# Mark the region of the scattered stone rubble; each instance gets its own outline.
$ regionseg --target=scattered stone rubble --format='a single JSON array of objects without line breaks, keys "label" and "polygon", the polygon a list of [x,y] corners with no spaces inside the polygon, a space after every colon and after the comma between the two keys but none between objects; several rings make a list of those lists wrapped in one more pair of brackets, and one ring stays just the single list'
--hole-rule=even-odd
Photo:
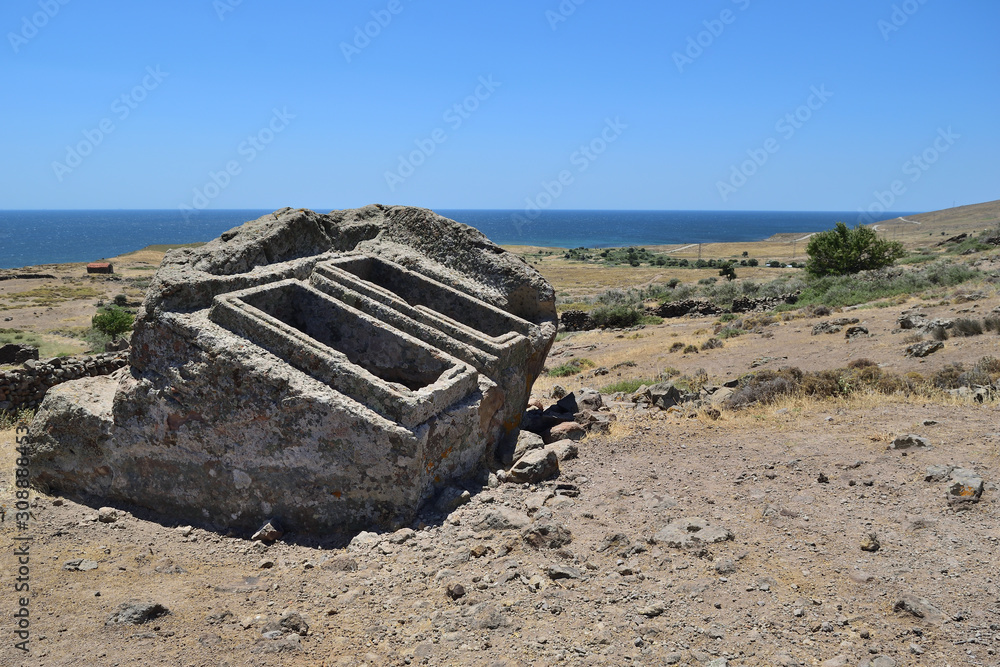
[{"label": "scattered stone rubble", "polygon": [[271,518],[293,533],[331,534],[406,523],[442,489],[491,468],[499,444],[513,442],[533,384],[557,331],[553,289],[537,271],[475,230],[420,208],[374,206],[325,214],[286,208],[229,231],[202,247],[171,251],[164,259],[136,321],[128,368],[109,376],[69,382],[48,392],[29,434],[33,481],[58,493],[96,497],[107,503],[131,503],[188,522],[252,532]]},{"label": "scattered stone rubble", "polygon": [[544,409],[534,407],[526,411],[521,426],[521,430],[513,446],[501,451],[500,461],[510,469],[498,471],[497,480],[513,483],[535,483],[558,476],[560,462],[577,457],[579,450],[577,443],[591,433],[608,433],[615,416],[604,404],[601,394],[593,389],[584,388],[578,393],[567,393],[555,403]]},{"label": "scattered stone rubble", "polygon": [[920,313],[916,311],[909,311],[902,314],[897,321],[898,330],[911,330],[917,333],[929,334],[933,333],[936,329],[942,329],[947,330],[952,328],[954,324],[954,319],[944,318],[937,318],[930,320]]},{"label": "scattered stone rubble", "polygon": [[683,413],[693,417],[699,409],[707,409],[710,414],[717,414],[718,407],[724,404],[733,394],[740,381],[733,380],[720,385],[706,384],[696,392],[690,392],[682,389],[670,381],[658,383],[650,386],[644,385],[630,395],[621,394],[614,397],[627,401],[639,410],[656,409]]},{"label": "scattered stone rubble", "polygon": [[812,330],[812,335],[829,334],[835,334],[841,332],[845,326],[856,325],[861,321],[857,318],[835,318],[835,319],[823,321],[815,325]]}]

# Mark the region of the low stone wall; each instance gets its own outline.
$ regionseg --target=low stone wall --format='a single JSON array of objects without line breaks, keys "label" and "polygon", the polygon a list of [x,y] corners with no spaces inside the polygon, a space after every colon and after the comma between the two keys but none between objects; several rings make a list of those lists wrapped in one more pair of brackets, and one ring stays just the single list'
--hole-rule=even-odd
[{"label": "low stone wall", "polygon": [[585,331],[597,328],[597,326],[590,315],[584,311],[578,310],[567,310],[560,315],[559,322],[562,328],[566,331]]},{"label": "low stone wall", "polygon": [[0,411],[10,411],[22,408],[35,408],[39,406],[49,388],[68,381],[85,377],[107,375],[127,365],[128,351],[87,356],[69,357],[27,362],[24,368],[5,371],[0,371]]}]

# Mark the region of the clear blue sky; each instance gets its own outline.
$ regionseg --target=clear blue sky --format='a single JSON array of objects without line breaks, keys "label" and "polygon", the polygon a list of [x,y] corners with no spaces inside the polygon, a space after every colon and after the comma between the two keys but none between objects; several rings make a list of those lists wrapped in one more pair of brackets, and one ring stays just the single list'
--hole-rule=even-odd
[{"label": "clear blue sky", "polygon": [[[551,186],[552,208],[850,210],[868,206],[898,183],[890,210],[923,211],[1000,198],[1000,38],[1000,4],[994,0],[714,0],[703,2],[575,0],[361,0],[350,2],[235,0],[177,0],[153,3],[119,0],[5,0],[0,11],[4,122],[0,126],[0,208],[168,208],[196,204],[213,208],[352,207],[375,202],[443,208],[520,208]],[[751,154],[768,161],[732,175]],[[808,120],[778,126],[779,119],[797,112]],[[452,109],[477,92],[460,115]],[[926,151],[933,164],[910,162]],[[113,131],[96,142],[102,124]],[[833,95],[810,99],[814,88]]]}]

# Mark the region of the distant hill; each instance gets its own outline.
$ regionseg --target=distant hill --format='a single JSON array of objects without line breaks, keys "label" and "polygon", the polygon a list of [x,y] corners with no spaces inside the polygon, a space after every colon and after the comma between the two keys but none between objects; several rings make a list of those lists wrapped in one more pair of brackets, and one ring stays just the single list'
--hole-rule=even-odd
[{"label": "distant hill", "polygon": [[929,226],[971,225],[975,229],[980,231],[996,225],[1000,222],[1000,200],[941,210],[908,217],[907,219],[917,221]]},{"label": "distant hill", "polygon": [[908,246],[920,246],[929,244],[935,237],[957,235],[962,233],[977,234],[982,231],[1000,225],[1000,200],[952,208],[909,216],[904,219],[897,218],[874,223],[874,227],[888,238],[901,241]]}]

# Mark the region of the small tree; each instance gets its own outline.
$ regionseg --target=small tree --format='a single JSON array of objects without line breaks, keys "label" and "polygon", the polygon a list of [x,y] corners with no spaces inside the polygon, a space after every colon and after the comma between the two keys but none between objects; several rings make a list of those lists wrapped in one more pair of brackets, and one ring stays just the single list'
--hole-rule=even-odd
[{"label": "small tree", "polygon": [[858,226],[850,230],[844,222],[837,222],[835,228],[815,235],[810,239],[806,251],[810,258],[806,264],[806,270],[811,276],[842,275],[855,273],[865,270],[879,269],[891,265],[906,254],[901,243],[880,238],[875,230],[866,226]]},{"label": "small tree", "polygon": [[719,272],[720,277],[725,277],[727,281],[731,281],[737,278],[735,270],[732,263],[727,263],[722,266]]},{"label": "small tree", "polygon": [[92,327],[102,333],[116,339],[123,334],[131,330],[134,323],[134,315],[116,306],[110,306],[99,310],[92,320]]}]

